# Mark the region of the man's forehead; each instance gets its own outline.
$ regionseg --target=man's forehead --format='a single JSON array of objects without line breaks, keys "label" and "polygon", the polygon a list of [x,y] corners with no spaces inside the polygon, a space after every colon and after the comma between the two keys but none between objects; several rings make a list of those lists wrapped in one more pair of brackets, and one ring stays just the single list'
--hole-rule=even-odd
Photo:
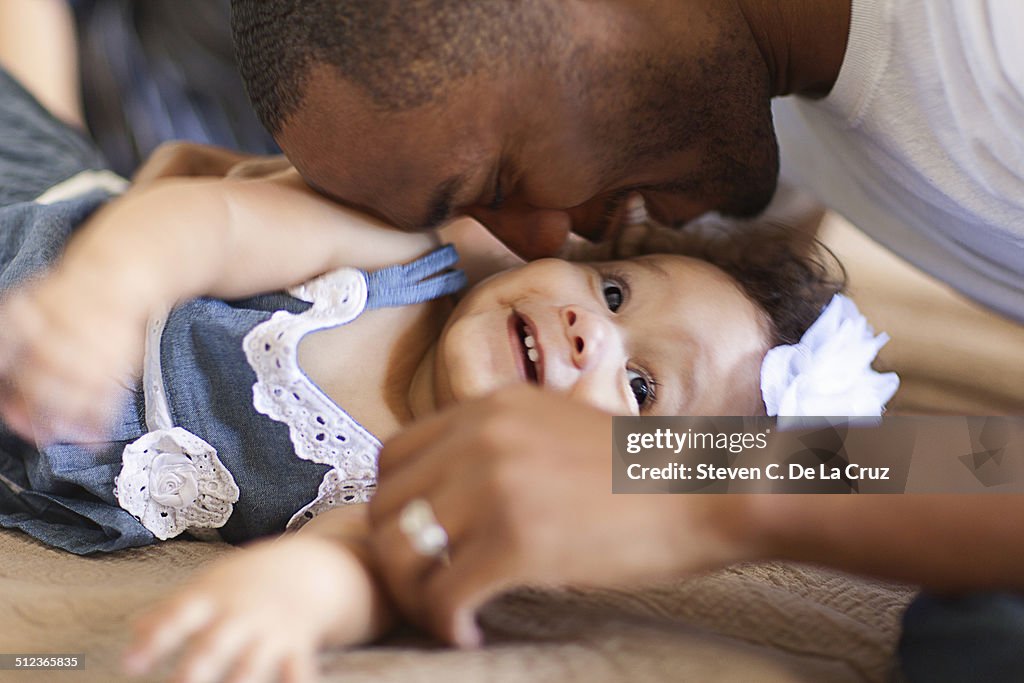
[{"label": "man's forehead", "polygon": [[462,186],[463,173],[454,173],[444,158],[431,158],[431,150],[401,144],[392,137],[381,133],[350,136],[343,130],[333,135],[313,136],[308,128],[302,136],[283,135],[280,142],[282,147],[310,185],[335,200],[358,207],[369,208],[393,221],[409,225],[421,223],[445,197],[453,196]]},{"label": "man's forehead", "polygon": [[408,227],[435,224],[445,219],[459,203],[465,201],[470,182],[484,173],[492,155],[489,148],[498,135],[484,136],[480,123],[463,122],[457,110],[447,116],[431,116],[429,111],[381,112],[353,86],[331,87],[318,89],[310,88],[310,93],[300,110],[290,118],[278,137],[279,144],[311,186],[336,200],[373,211]]}]

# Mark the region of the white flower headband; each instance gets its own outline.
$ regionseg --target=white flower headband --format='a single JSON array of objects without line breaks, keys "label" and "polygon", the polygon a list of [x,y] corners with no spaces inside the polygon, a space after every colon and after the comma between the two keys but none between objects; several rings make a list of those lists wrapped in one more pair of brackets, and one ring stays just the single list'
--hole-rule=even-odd
[{"label": "white flower headband", "polygon": [[876,417],[881,415],[887,402],[897,390],[900,381],[895,373],[879,373],[870,367],[879,350],[890,340],[885,333],[877,335],[851,299],[837,293],[797,344],[777,346],[768,351],[761,366],[761,389],[768,416],[827,416]]}]

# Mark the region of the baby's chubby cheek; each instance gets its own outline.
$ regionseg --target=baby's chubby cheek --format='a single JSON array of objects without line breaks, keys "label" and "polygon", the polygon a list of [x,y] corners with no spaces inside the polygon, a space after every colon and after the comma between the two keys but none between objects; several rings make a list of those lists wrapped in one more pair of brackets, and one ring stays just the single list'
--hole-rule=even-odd
[{"label": "baby's chubby cheek", "polygon": [[491,364],[482,342],[474,332],[480,325],[471,317],[465,317],[458,320],[450,321],[439,339],[434,365],[434,385],[435,403],[439,409],[485,395],[496,387],[491,379],[493,372],[488,368]]}]

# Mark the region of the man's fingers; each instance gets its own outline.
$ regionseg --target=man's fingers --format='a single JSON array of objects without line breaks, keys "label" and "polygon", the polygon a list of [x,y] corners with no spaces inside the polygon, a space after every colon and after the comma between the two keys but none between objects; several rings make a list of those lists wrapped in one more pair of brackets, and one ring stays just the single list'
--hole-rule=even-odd
[{"label": "man's fingers", "polygon": [[416,456],[426,447],[436,443],[444,434],[450,430],[455,421],[453,411],[449,410],[428,417],[414,424],[390,439],[384,444],[378,459],[378,475],[381,480],[387,480],[393,472],[405,466],[409,459]]},{"label": "man's fingers", "polygon": [[[477,471],[466,472],[462,477],[450,477],[445,463],[449,442],[413,463],[382,490],[378,491],[377,496],[398,493],[388,515],[378,515],[371,532],[372,547],[379,560],[378,567],[393,596],[402,608],[415,620],[422,621],[419,614],[422,604],[422,588],[428,575],[434,571],[443,571],[446,567],[443,557],[430,557],[416,551],[406,531],[401,527],[405,506],[415,499],[425,500],[438,523],[444,530],[448,540],[447,553],[457,552],[464,537],[476,531],[482,521],[480,515],[487,489],[471,480]],[[436,466],[432,470],[419,472],[420,466],[429,462]]]},{"label": "man's fingers", "polygon": [[495,596],[515,585],[525,577],[515,576],[507,565],[509,558],[498,550],[490,537],[471,537],[464,540],[461,546],[452,550],[450,566],[440,567],[430,573],[419,596],[426,608],[425,628],[444,641],[463,648],[474,648],[483,645],[483,635],[476,618],[478,610]]},{"label": "man's fingers", "polygon": [[436,489],[437,485],[451,474],[445,470],[451,464],[451,454],[459,445],[454,437],[448,433],[437,434],[436,440],[423,443],[415,456],[406,457],[401,467],[392,467],[388,476],[379,476],[377,490],[370,502],[368,510],[369,518],[374,526],[382,525],[399,516],[402,510],[408,502]]},{"label": "man's fingers", "polygon": [[[482,449],[487,449],[505,427],[505,415],[510,404],[496,394],[472,402],[451,407],[440,413],[415,423],[384,443],[378,462],[379,487],[370,505],[371,523],[387,519],[414,497],[410,492],[416,490],[429,490],[432,482],[455,476],[450,470],[464,460],[475,456]],[[519,396],[514,390],[505,393]],[[523,397],[531,397],[534,389]],[[464,481],[461,488],[468,488]]]},{"label": "man's fingers", "polygon": [[454,549],[459,546],[462,536],[470,530],[474,505],[456,497],[448,496],[423,496],[429,504],[438,524],[443,528],[447,537],[445,552],[435,557],[423,554],[413,547],[413,540],[403,528],[402,513],[394,515],[374,528],[371,539],[374,551],[379,559],[378,568],[393,597],[411,619],[422,622],[422,587],[428,574],[436,570],[446,568],[446,560]]}]

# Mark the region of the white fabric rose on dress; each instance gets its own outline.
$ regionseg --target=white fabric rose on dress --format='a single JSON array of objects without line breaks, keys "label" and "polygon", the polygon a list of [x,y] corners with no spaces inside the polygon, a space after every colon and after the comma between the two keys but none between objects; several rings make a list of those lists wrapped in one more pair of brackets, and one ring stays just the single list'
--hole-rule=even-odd
[{"label": "white fabric rose on dress", "polygon": [[122,469],[115,481],[115,494],[120,505],[137,519],[159,539],[166,540],[184,532],[220,528],[226,523],[240,494],[231,474],[219,459],[216,450],[204,440],[180,427],[152,431],[125,447],[122,457]]},{"label": "white fabric rose on dress", "polygon": [[878,417],[899,386],[899,379],[895,373],[879,373],[870,367],[879,350],[890,340],[884,333],[877,335],[851,299],[837,294],[797,344],[777,346],[768,352],[762,364],[761,373],[762,396],[769,416],[823,416]]},{"label": "white fabric rose on dress", "polygon": [[174,508],[183,508],[193,504],[198,496],[198,470],[189,457],[176,453],[161,453],[152,460],[149,472],[149,487],[152,500],[162,505]]}]

